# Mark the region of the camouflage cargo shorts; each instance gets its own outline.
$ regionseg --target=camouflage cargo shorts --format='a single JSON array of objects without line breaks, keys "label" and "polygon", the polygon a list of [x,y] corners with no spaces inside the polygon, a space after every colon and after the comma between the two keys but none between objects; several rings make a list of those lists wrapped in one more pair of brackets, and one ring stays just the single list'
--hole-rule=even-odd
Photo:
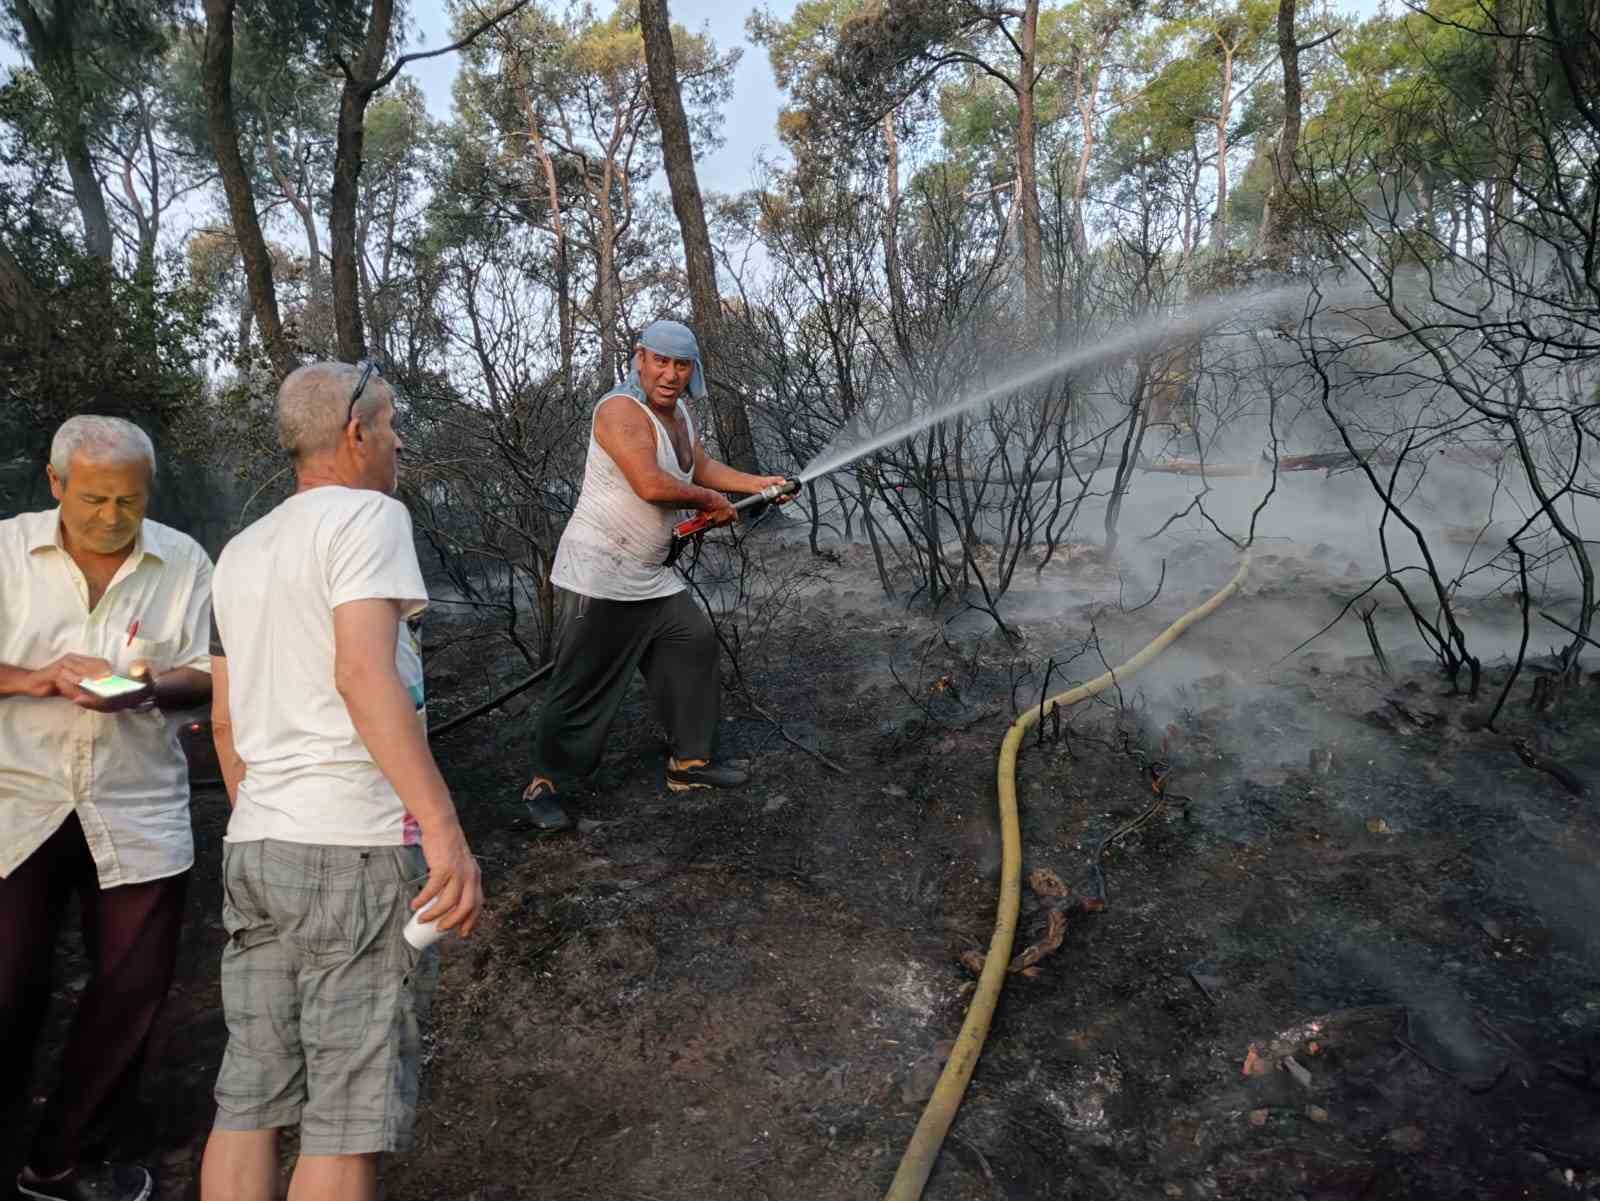
[{"label": "camouflage cargo shorts", "polygon": [[425,1013],[437,973],[435,951],[415,951],[402,937],[410,904],[426,877],[425,860],[416,846],[343,847],[262,840],[225,844],[223,923],[229,938],[222,955],[221,984],[229,1039],[215,1089],[217,1129],[241,1131],[300,1126],[302,1155],[350,1155],[402,1150],[409,1146],[416,1112],[421,1048],[418,1012]]}]

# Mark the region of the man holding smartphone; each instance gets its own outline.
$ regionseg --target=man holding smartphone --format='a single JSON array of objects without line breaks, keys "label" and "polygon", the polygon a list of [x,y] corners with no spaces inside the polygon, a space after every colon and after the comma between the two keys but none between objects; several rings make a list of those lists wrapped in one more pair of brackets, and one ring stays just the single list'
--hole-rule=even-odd
[{"label": "man holding smartphone", "polygon": [[[156,472],[153,444],[139,427],[117,418],[81,416],[66,421],[56,433],[46,474],[59,508],[0,521],[0,1119],[28,1093],[34,1049],[47,1013],[59,927],[70,899],[77,895],[91,970],[63,1053],[58,1086],[48,1099],[17,1185],[22,1196],[50,1201],[146,1201],[154,1187],[143,1166],[92,1162],[86,1145],[133,1094],[150,1032],[168,992],[176,962],[187,879],[193,859],[187,766],[169,712],[206,704],[212,690],[206,646],[212,564],[192,538],[144,517]],[[108,700],[92,690],[94,681],[115,673],[138,676],[142,686]]]},{"label": "man holding smartphone", "polygon": [[219,558],[214,590],[213,733],[233,809],[225,842],[222,985],[229,1040],[215,1089],[218,1111],[201,1170],[202,1201],[270,1201],[277,1196],[277,1130],[298,1125],[301,1142],[289,1196],[308,1201],[367,1201],[377,1196],[378,1155],[410,1146],[421,1051],[417,1017],[428,973],[402,931],[415,910],[443,929],[471,933],[481,904],[480,874],[426,740],[420,655],[405,622],[428,602],[406,508],[393,498],[402,443],[393,426],[395,394],[372,364],[317,363],[295,370],[280,385],[277,408],[280,441],[295,461],[294,495],[233,539]]}]

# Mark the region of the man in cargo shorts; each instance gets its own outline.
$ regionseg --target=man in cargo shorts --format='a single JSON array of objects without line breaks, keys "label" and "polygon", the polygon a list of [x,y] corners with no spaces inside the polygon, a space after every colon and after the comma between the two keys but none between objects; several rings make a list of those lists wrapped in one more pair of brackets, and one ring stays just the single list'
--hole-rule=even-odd
[{"label": "man in cargo shorts", "polygon": [[464,935],[473,929],[481,899],[479,873],[425,738],[421,662],[405,621],[427,603],[407,512],[393,497],[401,442],[393,427],[394,394],[371,365],[320,363],[298,369],[285,380],[277,396],[280,439],[296,464],[297,492],[230,542],[219,559],[213,591],[214,736],[233,809],[225,844],[222,989],[230,1038],[215,1090],[218,1110],[202,1168],[202,1201],[270,1201],[277,1196],[277,1129],[298,1124],[301,1150],[289,1192],[292,1201],[366,1201],[377,1196],[377,1155],[409,1146],[417,1098],[422,956],[402,935],[413,909]]}]

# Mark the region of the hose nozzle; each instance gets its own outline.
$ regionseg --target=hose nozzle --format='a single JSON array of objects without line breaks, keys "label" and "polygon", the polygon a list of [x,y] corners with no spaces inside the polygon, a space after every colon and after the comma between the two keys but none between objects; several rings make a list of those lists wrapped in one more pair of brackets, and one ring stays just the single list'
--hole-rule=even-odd
[{"label": "hose nozzle", "polygon": [[780,483],[768,486],[755,496],[742,501],[735,505],[736,510],[750,503],[757,497],[769,502],[797,494],[802,486],[801,481],[796,478],[789,478]]},{"label": "hose nozzle", "polygon": [[[708,529],[730,522],[733,518],[727,517],[718,520],[705,513],[700,513],[675,525],[672,539],[665,565],[672,566],[690,540],[702,534]],[[773,503],[783,498],[797,494],[802,486],[799,479],[789,478],[751,494],[733,504],[732,509],[735,514],[760,503]]]}]

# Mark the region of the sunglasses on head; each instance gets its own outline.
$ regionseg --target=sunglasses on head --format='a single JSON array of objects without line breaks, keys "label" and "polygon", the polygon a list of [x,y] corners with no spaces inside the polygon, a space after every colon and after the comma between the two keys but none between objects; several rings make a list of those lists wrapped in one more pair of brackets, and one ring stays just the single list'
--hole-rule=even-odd
[{"label": "sunglasses on head", "polygon": [[362,396],[369,382],[375,374],[382,379],[383,373],[381,366],[375,359],[364,359],[357,364],[361,369],[357,382],[351,394],[345,422],[343,424],[347,427],[349,423],[354,417],[354,408]]}]

